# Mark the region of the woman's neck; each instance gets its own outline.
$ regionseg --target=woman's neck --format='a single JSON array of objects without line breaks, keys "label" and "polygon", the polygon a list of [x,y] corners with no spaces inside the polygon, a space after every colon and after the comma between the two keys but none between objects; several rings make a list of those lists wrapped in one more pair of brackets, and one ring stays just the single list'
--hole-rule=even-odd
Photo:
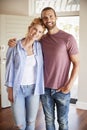
[{"label": "woman's neck", "polygon": [[26,38],[22,41],[22,44],[28,55],[32,55],[33,53],[33,45],[34,41]]}]

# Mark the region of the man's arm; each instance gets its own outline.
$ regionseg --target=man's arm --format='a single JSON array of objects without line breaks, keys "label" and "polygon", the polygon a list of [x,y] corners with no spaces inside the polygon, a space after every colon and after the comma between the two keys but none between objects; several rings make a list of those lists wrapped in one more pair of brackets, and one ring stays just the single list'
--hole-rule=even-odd
[{"label": "man's arm", "polygon": [[17,42],[16,38],[12,38],[14,39],[9,39],[8,44],[9,47],[15,47],[16,45],[16,40]]},{"label": "man's arm", "polygon": [[77,55],[72,55],[71,54],[70,59],[72,63],[73,64],[71,73],[70,77],[68,81],[63,87],[58,90],[58,91],[62,91],[62,92],[66,93],[70,92],[71,89],[75,80],[76,80],[76,78],[79,72],[79,67],[80,63],[79,58],[79,54],[75,54]]}]

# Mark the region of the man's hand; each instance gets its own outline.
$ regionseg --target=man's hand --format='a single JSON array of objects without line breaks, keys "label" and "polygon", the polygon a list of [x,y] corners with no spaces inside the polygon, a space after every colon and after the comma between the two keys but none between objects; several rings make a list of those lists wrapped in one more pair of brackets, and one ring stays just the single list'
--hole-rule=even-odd
[{"label": "man's hand", "polygon": [[72,85],[68,83],[66,83],[65,86],[63,86],[57,90],[57,92],[61,92],[60,91],[65,94],[69,93],[72,87]]},{"label": "man's hand", "polygon": [[9,47],[15,47],[16,45],[16,38],[12,38],[14,39],[9,39],[8,44]]}]

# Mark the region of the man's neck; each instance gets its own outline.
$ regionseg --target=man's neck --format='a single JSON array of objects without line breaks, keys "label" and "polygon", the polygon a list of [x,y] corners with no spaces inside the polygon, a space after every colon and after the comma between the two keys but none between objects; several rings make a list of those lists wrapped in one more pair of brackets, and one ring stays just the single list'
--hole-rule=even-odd
[{"label": "man's neck", "polygon": [[49,34],[56,34],[59,30],[57,26],[56,25],[53,29],[49,30],[48,31]]}]

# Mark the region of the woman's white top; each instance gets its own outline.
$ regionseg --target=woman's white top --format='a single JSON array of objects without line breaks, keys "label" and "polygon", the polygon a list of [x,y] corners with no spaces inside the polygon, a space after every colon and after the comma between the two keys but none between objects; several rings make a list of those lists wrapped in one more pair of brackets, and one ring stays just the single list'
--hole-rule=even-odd
[{"label": "woman's white top", "polygon": [[36,67],[36,61],[34,55],[29,55],[31,56],[27,56],[26,60],[23,74],[22,78],[21,85],[28,85],[35,84],[36,78],[35,67],[36,69],[35,65]]}]

